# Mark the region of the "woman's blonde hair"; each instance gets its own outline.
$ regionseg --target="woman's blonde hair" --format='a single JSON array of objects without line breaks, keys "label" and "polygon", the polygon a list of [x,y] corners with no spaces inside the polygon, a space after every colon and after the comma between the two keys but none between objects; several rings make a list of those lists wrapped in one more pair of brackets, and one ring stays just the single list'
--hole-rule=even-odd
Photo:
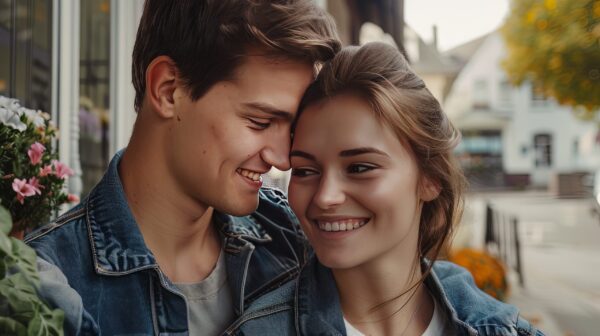
[{"label": "woman's blonde hair", "polygon": [[442,110],[439,103],[427,88],[424,82],[413,72],[404,56],[394,47],[381,43],[370,43],[360,47],[353,46],[343,48],[332,60],[326,63],[315,81],[308,89],[300,106],[299,115],[307,106],[324,99],[348,92],[359,95],[369,103],[376,116],[383,124],[392,129],[403,144],[412,151],[420,173],[421,183],[425,178],[439,188],[440,192],[437,198],[424,203],[419,225],[419,256],[433,260],[437,259],[443,247],[450,239],[454,227],[462,215],[463,204],[464,176],[453,155],[453,150],[460,140],[460,133],[452,124]]}]

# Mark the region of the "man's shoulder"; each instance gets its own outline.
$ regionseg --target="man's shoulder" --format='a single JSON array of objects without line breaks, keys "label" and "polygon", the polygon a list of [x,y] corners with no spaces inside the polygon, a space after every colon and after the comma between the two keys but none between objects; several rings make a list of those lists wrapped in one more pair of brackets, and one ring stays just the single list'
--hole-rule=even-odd
[{"label": "man's shoulder", "polygon": [[520,335],[540,335],[531,324],[519,316],[519,310],[515,307],[511,305],[500,301],[490,296],[478,288],[471,273],[464,268],[453,263],[445,261],[435,261],[433,268],[433,272],[442,289],[444,297],[455,312],[460,320],[481,332],[482,335],[489,335],[491,330],[495,330],[490,334],[502,334],[507,330],[518,330]]},{"label": "man's shoulder", "polygon": [[35,250],[38,255],[47,260],[56,263],[59,251],[72,251],[74,247],[78,243],[88,243],[87,226],[85,221],[86,211],[84,204],[80,204],[65,213],[49,223],[31,232],[25,237],[24,242]]}]

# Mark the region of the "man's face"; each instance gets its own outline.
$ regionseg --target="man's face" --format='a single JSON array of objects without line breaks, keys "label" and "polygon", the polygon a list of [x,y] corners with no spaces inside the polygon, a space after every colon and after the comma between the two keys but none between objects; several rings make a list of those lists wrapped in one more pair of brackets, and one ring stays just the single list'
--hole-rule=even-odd
[{"label": "man's face", "polygon": [[281,170],[289,169],[290,126],[304,92],[313,79],[313,68],[311,64],[286,60],[276,60],[261,56],[248,56],[243,64],[238,66],[234,80],[217,82],[198,100],[193,102],[184,88],[175,89],[174,98],[176,117],[170,130],[170,140],[166,145],[169,170],[181,191],[203,204],[233,215],[246,215],[254,211],[258,204],[258,191],[261,185],[260,175],[267,173],[274,166]]}]

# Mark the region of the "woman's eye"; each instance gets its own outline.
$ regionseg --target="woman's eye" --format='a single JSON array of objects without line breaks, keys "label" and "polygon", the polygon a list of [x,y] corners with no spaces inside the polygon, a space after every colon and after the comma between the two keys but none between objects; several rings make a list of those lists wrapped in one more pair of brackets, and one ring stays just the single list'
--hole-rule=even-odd
[{"label": "woman's eye", "polygon": [[255,119],[249,118],[248,120],[253,124],[254,128],[259,129],[265,129],[269,127],[271,123],[272,122],[263,122]]},{"label": "woman's eye", "polygon": [[375,166],[362,164],[354,164],[352,165],[351,165],[347,168],[347,172],[352,174],[356,174],[363,173],[370,171],[376,168]]},{"label": "woman's eye", "polygon": [[303,168],[292,168],[291,175],[297,177],[305,177],[315,175],[318,173],[315,170]]}]

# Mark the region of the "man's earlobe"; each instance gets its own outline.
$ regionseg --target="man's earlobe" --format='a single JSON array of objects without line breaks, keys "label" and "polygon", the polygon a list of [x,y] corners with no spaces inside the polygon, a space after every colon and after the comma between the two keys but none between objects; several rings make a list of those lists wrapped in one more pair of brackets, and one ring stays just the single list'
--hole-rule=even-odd
[{"label": "man's earlobe", "polygon": [[433,200],[437,198],[441,191],[441,186],[437,183],[426,177],[422,177],[420,185],[420,197],[422,201],[428,202]]},{"label": "man's earlobe", "polygon": [[159,116],[163,118],[171,118],[175,116],[174,101],[174,94],[177,87],[177,69],[173,60],[166,56],[159,56],[152,61],[148,66],[146,72],[146,95],[148,102]]}]

